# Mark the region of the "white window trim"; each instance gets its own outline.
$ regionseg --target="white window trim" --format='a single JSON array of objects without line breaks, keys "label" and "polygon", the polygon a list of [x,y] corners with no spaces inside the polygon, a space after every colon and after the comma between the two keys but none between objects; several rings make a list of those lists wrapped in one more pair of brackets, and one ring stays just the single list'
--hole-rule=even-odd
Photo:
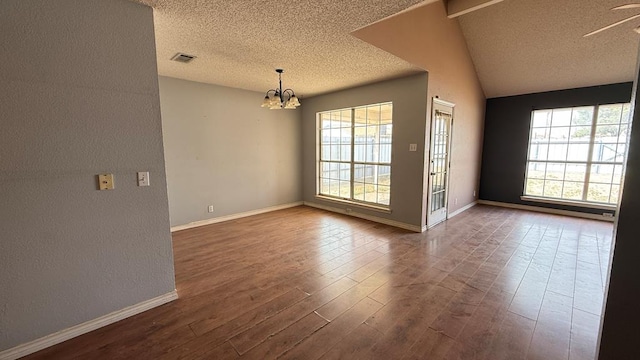
[{"label": "white window trim", "polygon": [[561,199],[532,196],[523,195],[519,198],[524,201],[536,202],[541,203],[562,205],[578,207],[587,208],[601,209],[606,210],[616,210],[618,205],[600,203],[592,202],[587,202]]},{"label": "white window trim", "polygon": [[[316,191],[315,198],[322,200],[351,205],[362,208],[392,214],[391,203],[387,205],[380,204],[356,200],[355,199],[338,197],[320,193],[320,176],[322,159],[321,158],[321,150],[316,152]],[[320,118],[318,114],[329,111],[334,111],[351,110],[351,122],[352,135],[354,130],[354,114],[356,108],[382,104],[393,104],[392,100],[379,103],[352,107],[348,108],[322,111],[316,114],[316,149],[321,149],[322,143],[320,132]],[[351,181],[350,179],[351,193],[353,194],[354,181],[353,183],[355,164],[374,165],[381,165],[393,168],[393,151],[392,154],[392,161],[388,163],[372,162],[356,162],[353,158],[355,144],[352,137],[351,146],[351,151],[352,159],[349,161],[332,161],[334,162],[351,164]]]},{"label": "white window trim", "polygon": [[321,200],[350,205],[380,212],[384,213],[391,214],[392,212],[391,208],[380,205],[381,206],[374,205],[370,203],[358,202],[353,200],[342,198],[333,197],[325,195],[320,194],[316,194],[315,198]]},{"label": "white window trim", "polygon": [[[591,124],[592,130],[589,145],[589,154],[586,162],[578,161],[569,161],[533,160],[529,159],[531,142],[531,132],[533,121],[533,113],[537,110],[554,110],[557,108],[545,109],[537,109],[531,111],[532,119],[529,128],[530,136],[527,148],[527,153],[526,168],[524,182],[523,194],[520,198],[524,201],[580,207],[598,209],[613,210],[617,210],[617,204],[600,203],[583,200],[574,200],[558,198],[551,198],[526,194],[527,181],[530,162],[545,162],[571,164],[586,164],[586,173],[583,192],[583,198],[586,198],[590,179],[591,165],[603,164],[604,165],[620,165],[625,167],[626,159],[622,162],[600,162],[590,160],[592,156],[595,140],[595,129],[597,125],[598,112],[600,106],[606,104],[597,104],[593,106],[594,110]],[[632,124],[630,118],[628,124]],[[628,150],[629,142],[626,145]],[[622,183],[618,185],[622,188]]]}]

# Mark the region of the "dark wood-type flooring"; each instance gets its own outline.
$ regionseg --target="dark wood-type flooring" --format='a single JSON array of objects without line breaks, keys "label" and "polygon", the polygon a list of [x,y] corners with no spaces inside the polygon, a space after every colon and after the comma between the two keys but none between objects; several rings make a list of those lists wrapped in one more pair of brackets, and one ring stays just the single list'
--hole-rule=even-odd
[{"label": "dark wood-type flooring", "polygon": [[421,234],[306,207],[299,207],[173,233],[178,300],[34,354],[27,359],[469,359],[594,359],[613,227],[609,223],[482,206],[477,206]]}]

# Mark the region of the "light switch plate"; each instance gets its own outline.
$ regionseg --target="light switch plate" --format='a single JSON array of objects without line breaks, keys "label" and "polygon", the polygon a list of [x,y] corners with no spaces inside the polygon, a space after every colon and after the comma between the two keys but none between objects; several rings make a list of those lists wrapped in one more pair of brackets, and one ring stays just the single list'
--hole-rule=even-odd
[{"label": "light switch plate", "polygon": [[138,182],[138,186],[150,186],[149,172],[138,172],[137,175]]},{"label": "light switch plate", "polygon": [[99,174],[98,176],[99,190],[113,190],[114,188],[114,179],[113,174]]},{"label": "light switch plate", "polygon": [[414,152],[417,151],[417,144],[410,144],[409,149],[410,152]]}]

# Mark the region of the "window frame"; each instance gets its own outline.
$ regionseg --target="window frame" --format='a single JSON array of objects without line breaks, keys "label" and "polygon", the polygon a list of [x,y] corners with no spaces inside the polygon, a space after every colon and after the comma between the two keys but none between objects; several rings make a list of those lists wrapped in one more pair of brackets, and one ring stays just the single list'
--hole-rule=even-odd
[{"label": "window frame", "polygon": [[[316,137],[317,141],[316,154],[316,198],[342,203],[345,203],[365,208],[384,212],[391,213],[391,177],[393,165],[393,101],[382,102],[369,104],[344,108],[321,111],[316,113]],[[378,141],[377,146],[388,144],[390,153],[389,162],[381,162],[379,156],[377,161],[367,161],[365,156],[365,160],[360,161],[356,159],[355,152],[356,140],[356,128],[359,127],[367,128],[368,124],[361,126],[356,126],[356,111],[359,109],[365,109],[376,106],[380,107],[387,106],[391,106],[391,122],[384,125],[390,125],[391,129],[390,142],[386,143]],[[341,113],[349,110],[350,118],[350,124],[348,128],[350,129],[349,160],[342,160],[342,155],[338,161],[330,158],[328,160],[323,160],[323,146],[332,145],[323,143],[322,132],[322,114]],[[389,188],[388,204],[376,202],[372,202],[355,198],[355,189],[356,185],[355,176],[356,166],[362,166],[364,171],[364,167],[369,166],[384,166],[389,168],[389,185],[383,185]],[[322,183],[323,179],[328,179],[323,177],[323,163],[347,164],[350,166],[349,173],[349,197],[338,196],[322,193]],[[379,183],[375,183],[376,187],[376,200],[379,196]],[[382,126],[380,118],[377,125],[379,133]],[[340,168],[337,170],[340,175]],[[366,193],[362,195],[366,198]],[[367,183],[362,183],[366,186]]]},{"label": "window frame", "polygon": [[[624,181],[627,154],[629,145],[631,124],[630,111],[630,103],[612,103],[581,106],[533,109],[529,126],[529,137],[527,145],[527,153],[525,169],[522,200],[571,206],[601,209],[615,209],[618,203]],[[588,126],[590,131],[589,138],[587,156],[585,161],[575,160],[569,160],[569,145],[571,145],[571,131],[567,140],[567,153],[564,160],[549,159],[549,150],[551,143],[551,138],[549,138],[546,160],[531,159],[534,129],[547,129],[550,134],[553,129],[553,115],[554,111],[571,110],[568,127],[570,132],[574,126],[584,127],[588,125],[576,125],[572,123],[574,110],[588,108],[593,111],[591,121]],[[627,132],[624,142],[620,142],[620,134],[617,135],[615,160],[618,155],[618,145],[625,144],[624,153],[620,161],[593,161],[594,149],[598,144],[610,144],[608,143],[597,143],[597,132],[598,126],[606,126],[609,125],[617,126],[619,134],[623,126],[627,126]],[[613,166],[611,181],[607,183],[609,190],[608,202],[589,200],[589,186],[594,185],[591,181],[592,169],[594,165]],[[566,169],[567,165],[585,165],[585,171],[581,199],[562,198],[566,179]],[[562,164],[565,168],[562,183],[562,192],[559,197],[544,196],[544,187],[549,180],[546,176],[548,164]],[[621,105],[620,117],[616,123],[598,123],[601,106]],[[552,116],[548,126],[542,127],[534,127],[534,120],[535,114],[540,111],[550,111]],[[529,178],[529,171],[532,163],[545,163],[545,174],[543,179]],[[528,180],[541,180],[543,184],[542,195],[527,194]],[[612,204],[613,186],[618,186],[618,199]],[[615,181],[617,165],[621,168],[620,182]],[[625,121],[625,110],[629,112]],[[555,126],[560,129],[566,126]],[[581,182],[576,180],[567,182]]]}]

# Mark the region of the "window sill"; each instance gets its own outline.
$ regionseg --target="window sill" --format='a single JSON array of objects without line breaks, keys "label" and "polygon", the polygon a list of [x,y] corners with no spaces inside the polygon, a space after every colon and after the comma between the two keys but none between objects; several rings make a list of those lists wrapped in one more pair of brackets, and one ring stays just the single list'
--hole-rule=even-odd
[{"label": "window sill", "polygon": [[386,207],[367,204],[343,199],[335,198],[327,196],[320,195],[316,195],[315,198],[320,200],[332,202],[357,207],[364,209],[371,210],[383,213],[388,213],[388,214],[392,213],[391,209]]},{"label": "window sill", "polygon": [[578,207],[598,209],[609,210],[616,210],[617,206],[615,205],[603,204],[569,200],[556,199],[546,198],[531,196],[524,196],[520,196],[521,200],[535,202],[561,205]]}]

